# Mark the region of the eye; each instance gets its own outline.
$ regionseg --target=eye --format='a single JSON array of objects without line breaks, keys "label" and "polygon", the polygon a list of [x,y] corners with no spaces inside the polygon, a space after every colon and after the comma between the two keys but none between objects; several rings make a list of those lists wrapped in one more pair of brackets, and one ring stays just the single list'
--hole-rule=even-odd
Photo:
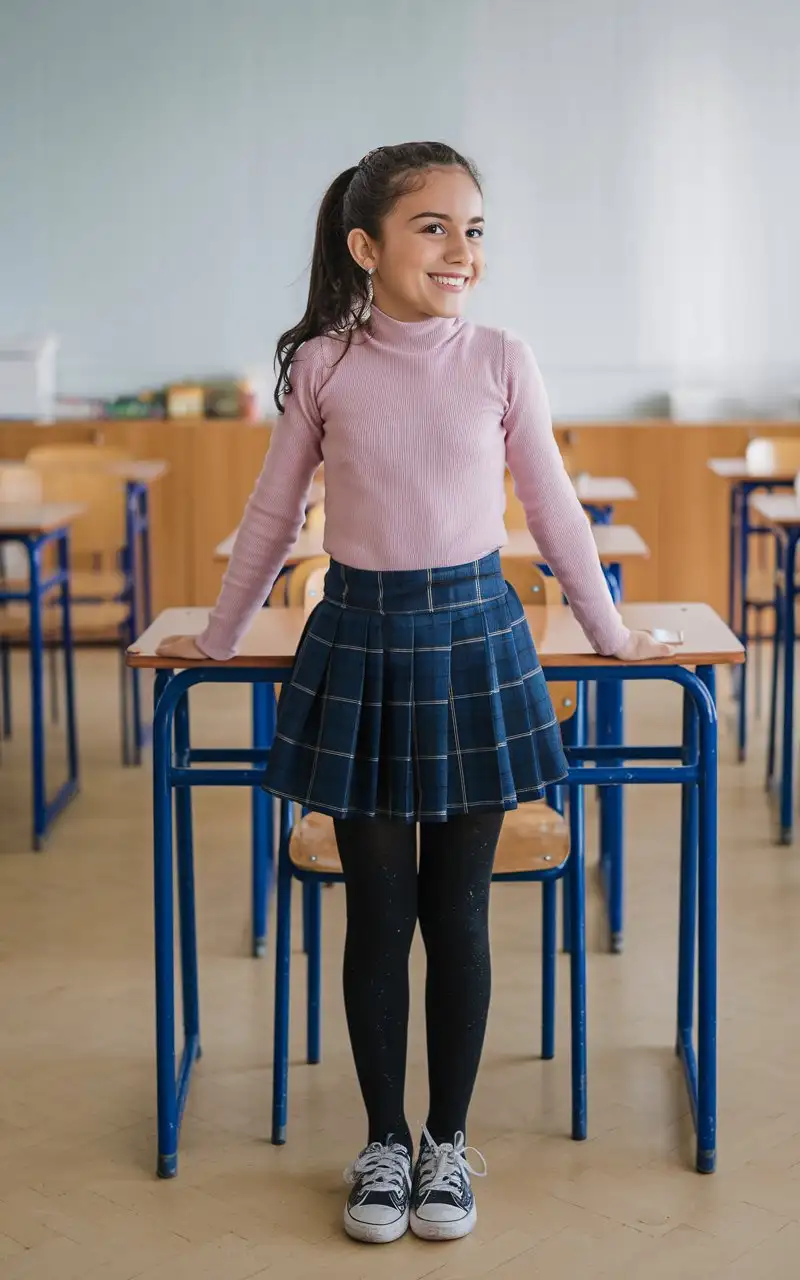
[{"label": "eye", "polygon": [[475,239],[482,239],[484,236],[484,228],[475,227],[468,230],[468,236]]},{"label": "eye", "polygon": [[423,228],[424,233],[437,234],[440,232],[446,234],[445,228],[439,223],[433,223]]}]

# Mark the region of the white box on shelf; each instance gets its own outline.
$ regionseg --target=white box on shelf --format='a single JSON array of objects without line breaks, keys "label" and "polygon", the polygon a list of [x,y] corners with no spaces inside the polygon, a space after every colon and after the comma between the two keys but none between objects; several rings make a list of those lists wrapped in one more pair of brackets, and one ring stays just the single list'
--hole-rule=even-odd
[{"label": "white box on shelf", "polygon": [[59,345],[59,338],[52,334],[37,338],[0,341],[0,418],[32,419],[41,423],[49,423],[55,420],[56,358]]}]

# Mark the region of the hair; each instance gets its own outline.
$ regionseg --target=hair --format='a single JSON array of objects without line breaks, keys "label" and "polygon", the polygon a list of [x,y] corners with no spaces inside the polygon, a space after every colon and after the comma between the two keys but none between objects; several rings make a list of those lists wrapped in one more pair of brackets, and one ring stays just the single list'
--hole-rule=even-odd
[{"label": "hair", "polygon": [[400,197],[417,188],[420,174],[435,167],[459,167],[466,172],[481,191],[480,177],[473,163],[448,145],[436,142],[414,142],[379,148],[367,154],[358,165],[342,172],[332,183],[323,198],[317,220],[306,311],[300,321],[281,335],[277,345],[275,361],[278,377],[274,400],[280,414],[284,410],[285,396],[291,393],[290,369],[298,349],[311,338],[329,334],[341,334],[345,342],[340,360],[348,352],[354,331],[366,324],[372,295],[370,277],[353,259],[346,240],[351,230],[359,228],[376,241],[380,239],[381,224]]}]

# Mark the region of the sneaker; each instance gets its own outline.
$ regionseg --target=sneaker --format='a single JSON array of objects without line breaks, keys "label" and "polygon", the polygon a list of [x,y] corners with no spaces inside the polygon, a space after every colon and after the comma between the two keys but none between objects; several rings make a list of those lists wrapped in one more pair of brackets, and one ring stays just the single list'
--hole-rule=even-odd
[{"label": "sneaker", "polygon": [[[427,1129],[423,1127],[423,1138],[415,1171],[411,1199],[410,1226],[416,1236],[430,1240],[452,1240],[466,1235],[474,1229],[477,1216],[474,1196],[470,1181],[470,1175],[482,1177],[487,1173],[486,1163],[481,1153],[472,1148],[465,1147],[465,1136],[463,1132],[456,1133],[454,1143],[435,1144]],[[482,1169],[474,1169],[467,1159],[468,1150],[481,1160]]]},{"label": "sneaker", "polygon": [[392,1143],[390,1134],[388,1144],[373,1142],[362,1151],[356,1160],[344,1173],[345,1181],[352,1185],[344,1213],[344,1227],[349,1236],[359,1241],[378,1244],[391,1242],[401,1237],[408,1229],[411,1186],[411,1156],[404,1144]]}]

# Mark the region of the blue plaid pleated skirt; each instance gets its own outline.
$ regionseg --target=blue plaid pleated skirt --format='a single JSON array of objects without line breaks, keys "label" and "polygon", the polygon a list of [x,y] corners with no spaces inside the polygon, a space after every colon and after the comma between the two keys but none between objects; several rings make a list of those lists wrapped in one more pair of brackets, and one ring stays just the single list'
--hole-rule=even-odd
[{"label": "blue plaid pleated skirt", "polygon": [[542,797],[546,786],[565,778],[567,769],[560,731],[520,600],[502,576],[498,552],[463,566],[417,571],[370,572],[332,562],[325,581],[324,598],[307,620],[289,682],[281,690],[275,736],[263,785],[271,792],[337,818],[384,816],[407,821],[437,822],[471,811],[503,811]]}]

